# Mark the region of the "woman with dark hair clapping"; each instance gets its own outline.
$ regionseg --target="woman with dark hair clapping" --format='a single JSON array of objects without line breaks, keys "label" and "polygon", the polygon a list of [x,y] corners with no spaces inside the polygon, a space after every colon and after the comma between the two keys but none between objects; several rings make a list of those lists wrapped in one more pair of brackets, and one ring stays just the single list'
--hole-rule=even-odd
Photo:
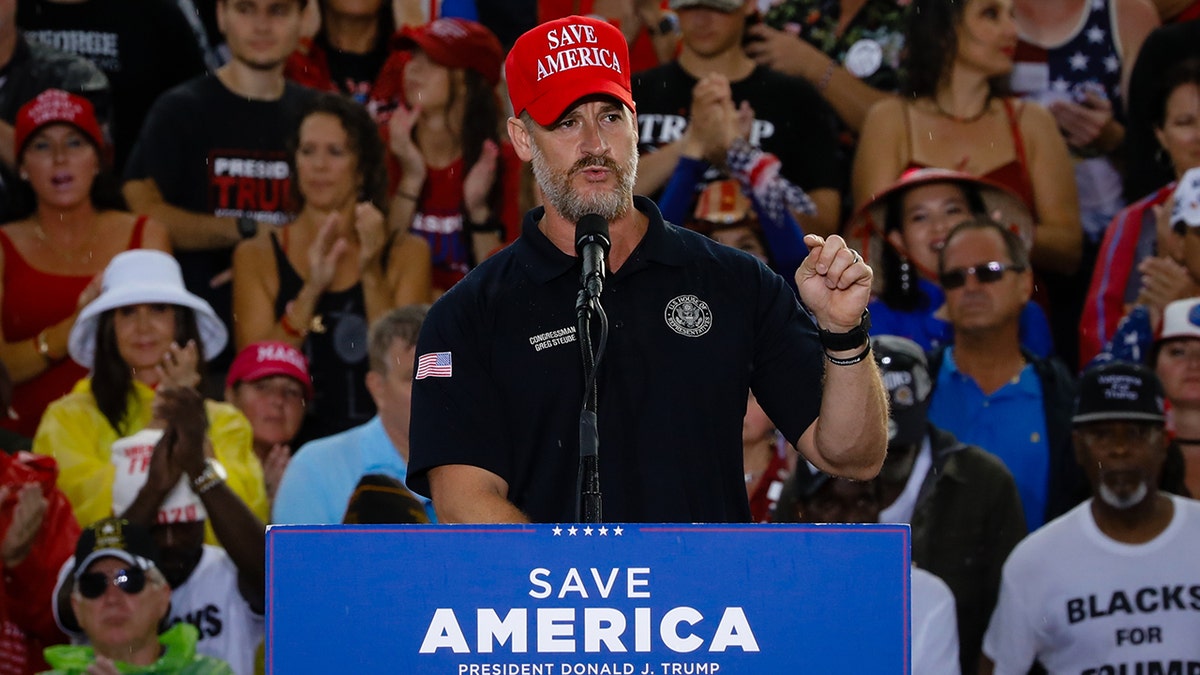
[{"label": "woman with dark hair clapping", "polygon": [[[48,406],[34,438],[33,452],[54,457],[60,469],[58,484],[71,503],[79,523],[91,523],[113,514],[113,482],[144,468],[151,455],[117,454],[115,447],[154,449],[159,440],[173,433],[154,413],[157,389],[172,387],[197,387],[204,371],[204,361],[221,352],[228,338],[226,328],[206,301],[185,290],[179,264],[169,255],[158,251],[140,250],[118,253],[104,271],[101,293],[82,309],[69,334],[70,357],[93,373],[77,384],[71,393]],[[268,507],[261,467],[253,453],[251,428],[243,415],[230,405],[206,400],[207,428],[205,435],[213,475],[224,481],[262,521],[267,519]],[[217,542],[209,527],[208,542]]]},{"label": "woman with dark hair clapping", "polygon": [[303,117],[292,142],[293,188],[300,212],[292,223],[239,244],[235,251],[233,299],[237,348],[265,340],[283,341],[306,352],[315,392],[294,445],[363,424],[376,413],[373,401],[366,389],[368,325],[393,307],[428,301],[430,293],[430,257],[426,241],[404,231],[389,236],[386,226],[384,149],[368,113],[355,102],[335,94],[322,94]]}]

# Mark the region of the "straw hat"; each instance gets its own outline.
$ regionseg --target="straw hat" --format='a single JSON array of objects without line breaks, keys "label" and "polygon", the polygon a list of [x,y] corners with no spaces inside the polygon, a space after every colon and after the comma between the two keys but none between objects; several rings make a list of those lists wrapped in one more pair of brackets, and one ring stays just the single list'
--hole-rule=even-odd
[{"label": "straw hat", "polygon": [[980,194],[985,206],[987,217],[999,212],[1001,218],[1000,223],[1008,227],[1024,241],[1028,247],[1032,247],[1034,222],[1033,216],[1029,209],[1017,195],[1005,187],[991,181],[960,172],[941,168],[921,168],[907,171],[893,184],[877,194],[855,214],[846,226],[847,239],[853,248],[860,251],[868,263],[875,267],[876,277],[882,280],[882,271],[879,267],[883,250],[887,211],[889,199],[892,195],[917,187],[935,183],[952,182],[960,185],[974,187]]}]

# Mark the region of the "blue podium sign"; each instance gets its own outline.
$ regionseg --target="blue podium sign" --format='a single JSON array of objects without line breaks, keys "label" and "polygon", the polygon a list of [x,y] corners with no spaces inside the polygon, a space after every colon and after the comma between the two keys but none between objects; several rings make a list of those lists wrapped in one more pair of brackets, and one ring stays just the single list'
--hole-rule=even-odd
[{"label": "blue podium sign", "polygon": [[708,673],[908,674],[910,669],[909,528],[895,525],[546,525],[486,526],[272,526],[267,532],[267,672],[274,674],[354,672],[447,675],[670,675]]}]

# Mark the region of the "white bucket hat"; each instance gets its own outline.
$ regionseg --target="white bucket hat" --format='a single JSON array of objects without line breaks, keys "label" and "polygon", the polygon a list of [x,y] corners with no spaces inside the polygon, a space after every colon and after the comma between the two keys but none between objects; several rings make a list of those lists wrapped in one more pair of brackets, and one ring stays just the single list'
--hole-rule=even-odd
[{"label": "white bucket hat", "polygon": [[161,251],[146,249],[136,249],[117,254],[104,270],[100,295],[83,309],[73,326],[68,341],[69,354],[76,362],[89,369],[93,368],[97,325],[100,315],[107,310],[138,304],[166,304],[184,306],[194,311],[204,350],[203,359],[210,360],[223,351],[228,339],[228,331],[207,302],[186,290],[178,262],[170,255]]}]

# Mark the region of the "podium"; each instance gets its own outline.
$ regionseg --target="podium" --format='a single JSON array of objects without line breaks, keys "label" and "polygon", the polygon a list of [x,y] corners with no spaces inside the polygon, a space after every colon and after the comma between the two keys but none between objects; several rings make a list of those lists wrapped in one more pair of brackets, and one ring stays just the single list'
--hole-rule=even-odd
[{"label": "podium", "polygon": [[267,533],[266,671],[273,674],[345,672],[447,675],[670,675],[708,673],[767,675],[778,673],[906,675],[910,670],[910,531],[906,525],[809,525],[539,524],[525,525],[270,526]]}]

